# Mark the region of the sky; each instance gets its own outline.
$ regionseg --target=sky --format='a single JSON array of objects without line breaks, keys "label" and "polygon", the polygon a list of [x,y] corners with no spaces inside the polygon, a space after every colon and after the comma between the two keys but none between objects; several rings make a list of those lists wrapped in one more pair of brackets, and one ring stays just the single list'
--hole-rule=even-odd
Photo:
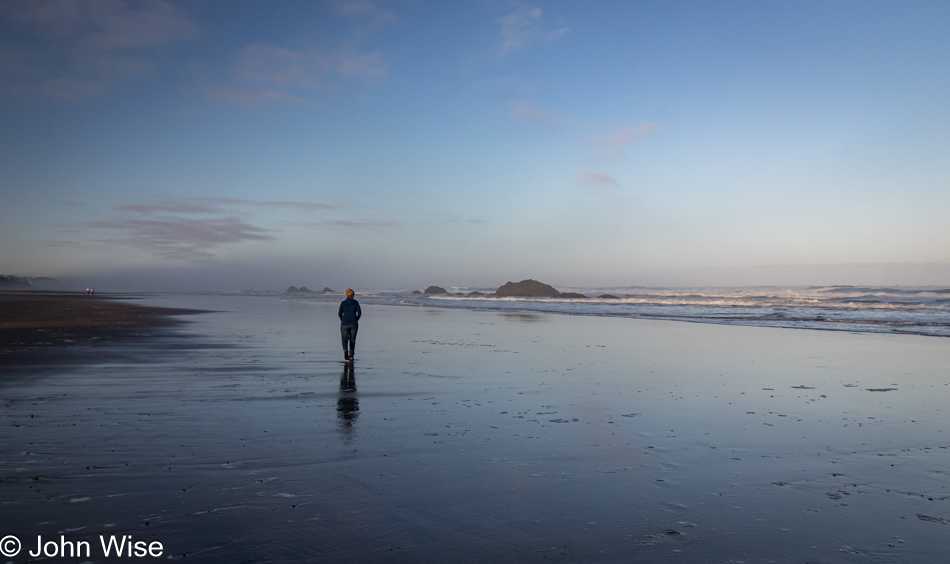
[{"label": "sky", "polygon": [[313,288],[414,289],[429,286],[487,288],[531,277],[559,287],[851,284],[950,285],[950,3],[943,1],[543,1],[250,1],[1,0],[0,5],[0,275],[46,276],[103,290],[262,290],[304,285]]}]

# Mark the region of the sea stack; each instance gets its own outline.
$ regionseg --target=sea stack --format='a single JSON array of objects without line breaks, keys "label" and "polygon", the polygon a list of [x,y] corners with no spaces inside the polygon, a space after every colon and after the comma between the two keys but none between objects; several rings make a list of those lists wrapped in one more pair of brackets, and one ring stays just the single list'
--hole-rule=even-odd
[{"label": "sea stack", "polygon": [[494,294],[498,297],[556,297],[560,294],[555,288],[547,284],[531,279],[527,279],[516,283],[510,281],[498,288]]}]

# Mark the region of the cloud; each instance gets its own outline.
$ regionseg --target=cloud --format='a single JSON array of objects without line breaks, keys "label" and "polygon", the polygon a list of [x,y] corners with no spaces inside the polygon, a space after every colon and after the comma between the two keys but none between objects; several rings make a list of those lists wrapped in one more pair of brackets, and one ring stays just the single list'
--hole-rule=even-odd
[{"label": "cloud", "polygon": [[213,213],[219,211],[218,208],[200,204],[180,202],[167,202],[169,203],[147,204],[128,204],[119,206],[115,208],[121,211],[142,214],[160,213],[163,212],[171,213],[200,214]]},{"label": "cloud", "polygon": [[370,228],[395,227],[401,225],[397,222],[386,220],[328,220],[304,224],[309,227],[322,228],[359,228],[357,229]]},{"label": "cloud", "polygon": [[276,102],[294,105],[312,106],[319,107],[319,105],[296,96],[272,90],[264,90],[244,89],[220,86],[206,86],[200,90],[207,100],[234,105],[256,106]]},{"label": "cloud", "polygon": [[246,206],[270,208],[293,209],[304,211],[323,211],[339,209],[338,205],[313,202],[287,201],[264,201],[228,198],[196,197],[173,199],[165,197],[154,203],[148,204],[124,204],[115,208],[120,211],[142,214],[163,213],[190,214],[224,213],[227,206]]},{"label": "cloud", "polygon": [[567,27],[546,31],[541,27],[542,9],[535,6],[521,5],[509,15],[498,18],[501,29],[501,41],[499,45],[500,56],[504,57],[524,49],[533,44],[541,43],[545,44],[564,35],[569,31]]},{"label": "cloud", "polygon": [[99,242],[129,246],[163,258],[174,259],[207,259],[216,257],[212,250],[221,245],[246,241],[265,241],[274,239],[267,230],[233,217],[199,219],[174,217],[165,217],[154,219],[124,219],[112,221],[95,221],[82,223],[83,226],[115,232],[116,236],[100,239]]},{"label": "cloud", "polygon": [[371,29],[387,25],[395,21],[396,17],[394,13],[379,6],[372,2],[360,0],[352,1],[338,1],[335,5],[337,10],[341,13],[362,18],[367,22],[367,26]]},{"label": "cloud", "polygon": [[[378,50],[369,51],[359,46],[375,30],[396,20],[394,13],[368,1],[340,1],[329,3],[330,10],[338,14],[328,14],[338,23],[337,37],[321,38],[321,48],[292,48],[267,42],[262,42],[246,45],[234,54],[234,65],[228,83],[205,87],[202,91],[206,98],[212,101],[244,105],[285,104],[321,107],[320,98],[329,93],[339,98],[340,93],[372,83],[388,74],[385,54]],[[308,44],[310,40],[299,39],[290,43],[294,45]]]},{"label": "cloud", "polygon": [[104,231],[110,234],[95,241],[110,245],[120,245],[167,259],[211,259],[215,257],[215,250],[223,245],[252,241],[269,241],[275,239],[271,230],[251,223],[246,219],[235,217],[243,214],[234,208],[271,209],[287,209],[308,212],[319,212],[338,209],[337,205],[309,202],[272,200],[262,201],[227,198],[179,198],[162,197],[153,202],[125,204],[115,207],[120,217],[110,220],[84,222],[77,225],[82,229]]},{"label": "cloud", "polygon": [[321,107],[313,98],[320,92],[337,91],[343,81],[356,79],[369,80],[387,75],[387,70],[382,52],[359,53],[350,47],[341,47],[339,51],[325,50],[293,50],[267,43],[255,43],[244,47],[236,53],[231,86],[217,85],[207,86],[201,90],[206,98],[213,101],[244,105],[258,105],[270,103],[281,103]]},{"label": "cloud", "polygon": [[582,174],[576,178],[576,183],[580,186],[584,187],[589,194],[601,196],[609,196],[613,197],[617,195],[615,188],[620,188],[620,184],[611,175],[589,171]]},{"label": "cloud", "polygon": [[23,95],[40,95],[52,100],[76,100],[103,96],[124,82],[158,72],[153,50],[186,40],[196,35],[197,27],[180,6],[157,0],[149,2],[130,2],[123,0],[11,0],[0,4],[0,16],[14,23],[20,33],[20,42],[0,47],[0,75],[5,81],[16,83],[17,88],[6,88],[5,92]]},{"label": "cloud", "polygon": [[258,205],[268,207],[291,209],[297,209],[307,211],[321,211],[337,209],[341,206],[329,204],[305,202],[285,201],[264,201],[260,202],[247,202],[253,205]]},{"label": "cloud", "polygon": [[594,172],[586,172],[577,178],[577,183],[584,186],[620,186],[618,182],[611,176],[606,174]]},{"label": "cloud", "polygon": [[156,47],[193,36],[197,30],[182,8],[159,0],[148,2],[130,2],[123,0],[7,0],[0,8],[0,14],[21,25],[30,27],[38,34],[47,39],[65,39],[82,49],[105,51],[139,49]]},{"label": "cloud", "polygon": [[527,121],[551,126],[556,125],[558,121],[557,117],[550,113],[537,107],[527,100],[510,100],[508,103],[508,114],[510,118],[516,121]]},{"label": "cloud", "polygon": [[62,77],[44,81],[38,85],[36,90],[46,98],[58,101],[72,101],[102,96],[114,86],[114,82],[101,79],[86,79],[71,77]]},{"label": "cloud", "polygon": [[243,81],[265,83],[278,86],[288,86],[312,89],[322,86],[325,82],[324,77],[330,68],[331,63],[329,56],[321,53],[293,51],[266,43],[258,43],[246,46],[237,52],[236,78]]},{"label": "cloud", "polygon": [[483,219],[473,218],[466,218],[462,219],[456,218],[449,218],[444,220],[444,222],[449,223],[466,223],[476,225],[485,225],[489,224],[489,221]]},{"label": "cloud", "polygon": [[606,134],[592,138],[589,142],[597,149],[593,161],[600,163],[621,159],[625,156],[626,149],[631,143],[654,133],[657,129],[657,124],[652,122],[640,122],[633,127],[617,128]]},{"label": "cloud", "polygon": [[340,74],[350,76],[382,76],[386,74],[386,67],[382,60],[382,55],[379,51],[371,53],[349,56],[341,56],[338,65]]}]

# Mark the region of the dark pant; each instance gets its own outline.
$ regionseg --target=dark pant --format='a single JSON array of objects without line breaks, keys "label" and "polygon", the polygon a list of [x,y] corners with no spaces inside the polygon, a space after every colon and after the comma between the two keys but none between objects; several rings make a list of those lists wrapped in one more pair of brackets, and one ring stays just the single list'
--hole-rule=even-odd
[{"label": "dark pant", "polygon": [[358,330],[358,326],[354,325],[342,325],[340,328],[342,340],[342,346],[344,350],[348,350],[352,354],[355,350],[355,343]]}]

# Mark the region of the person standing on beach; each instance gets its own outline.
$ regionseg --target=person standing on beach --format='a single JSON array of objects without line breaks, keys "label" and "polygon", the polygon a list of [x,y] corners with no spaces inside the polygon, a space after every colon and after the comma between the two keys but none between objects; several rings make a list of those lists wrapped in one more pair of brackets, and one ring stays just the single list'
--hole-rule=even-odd
[{"label": "person standing on beach", "polygon": [[356,338],[358,330],[358,322],[361,316],[361,310],[359,302],[353,298],[355,294],[353,290],[348,288],[345,292],[347,298],[341,302],[338,313],[341,321],[341,327],[340,327],[345,360],[350,361],[354,360]]}]

